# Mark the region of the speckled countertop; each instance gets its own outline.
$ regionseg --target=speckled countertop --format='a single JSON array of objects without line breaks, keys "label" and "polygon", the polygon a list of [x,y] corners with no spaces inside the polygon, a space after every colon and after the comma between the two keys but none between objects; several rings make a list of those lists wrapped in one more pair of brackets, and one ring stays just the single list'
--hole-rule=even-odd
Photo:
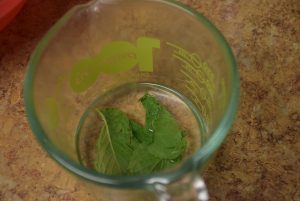
[{"label": "speckled countertop", "polygon": [[[241,79],[241,102],[237,120],[228,138],[205,173],[205,177],[213,200],[252,201],[275,200],[300,201],[300,0],[294,0],[208,0],[181,0],[200,11],[212,21],[222,31],[234,50],[238,62]],[[85,0],[28,0],[24,8],[14,21],[0,35],[0,201],[93,201],[92,197],[81,188],[81,184],[76,181],[52,160],[47,155],[36,141],[28,125],[24,111],[22,91],[24,74],[30,54],[41,38],[53,23],[66,11],[74,5]]]}]

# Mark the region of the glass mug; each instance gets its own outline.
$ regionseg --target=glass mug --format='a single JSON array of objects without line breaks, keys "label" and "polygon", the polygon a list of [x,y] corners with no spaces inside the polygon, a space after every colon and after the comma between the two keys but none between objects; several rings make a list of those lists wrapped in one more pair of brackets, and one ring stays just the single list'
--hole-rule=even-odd
[{"label": "glass mug", "polygon": [[[205,184],[200,175],[204,166],[224,140],[233,121],[237,109],[239,93],[239,81],[235,60],[230,48],[220,32],[202,15],[175,1],[169,0],[96,0],[86,4],[77,6],[72,9],[54,25],[38,45],[31,57],[25,79],[25,105],[31,127],[41,145],[63,167],[81,178],[95,196],[101,200],[126,200],[130,201],[157,200],[165,201],[172,200],[209,200]],[[94,109],[105,105],[126,104],[131,106],[138,96],[144,91],[150,91],[168,105],[171,112],[182,121],[182,125],[187,131],[187,151],[181,163],[173,168],[152,174],[131,176],[113,176],[95,171],[87,166],[85,159],[89,159],[87,139],[93,139],[93,133],[99,133],[99,129],[95,123]]]}]

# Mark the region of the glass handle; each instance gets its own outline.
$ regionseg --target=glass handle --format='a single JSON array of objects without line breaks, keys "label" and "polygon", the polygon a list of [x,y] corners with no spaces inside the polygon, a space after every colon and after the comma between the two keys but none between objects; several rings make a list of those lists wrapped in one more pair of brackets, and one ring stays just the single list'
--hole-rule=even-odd
[{"label": "glass handle", "polygon": [[193,178],[186,176],[179,181],[174,184],[170,185],[170,186],[158,183],[154,185],[154,189],[159,201],[208,201],[209,197],[207,189],[204,180],[199,176],[195,176],[195,174]]}]

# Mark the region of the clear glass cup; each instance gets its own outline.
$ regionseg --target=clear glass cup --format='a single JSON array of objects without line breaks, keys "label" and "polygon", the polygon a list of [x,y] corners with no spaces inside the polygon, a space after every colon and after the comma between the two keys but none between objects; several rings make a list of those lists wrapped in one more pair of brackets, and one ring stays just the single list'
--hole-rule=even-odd
[{"label": "clear glass cup", "polygon": [[[65,14],[49,31],[41,41],[32,55],[27,70],[24,89],[25,105],[31,127],[38,140],[45,150],[62,166],[79,177],[99,199],[104,200],[162,200],[208,200],[204,182],[201,178],[201,171],[205,165],[224,140],[232,124],[238,106],[239,90],[239,80],[235,60],[231,50],[223,36],[205,17],[193,10],[175,1],[169,0],[96,0],[89,3],[75,7]],[[112,176],[94,171],[83,164],[79,156],[80,138],[78,134],[92,124],[82,122],[89,118],[88,112],[109,94],[123,95],[128,92],[124,88],[136,90],[152,90],[173,96],[185,104],[195,119],[186,119],[185,126],[193,135],[193,149],[181,163],[172,169],[147,175],[127,176]],[[181,107],[173,106],[174,111]]]}]

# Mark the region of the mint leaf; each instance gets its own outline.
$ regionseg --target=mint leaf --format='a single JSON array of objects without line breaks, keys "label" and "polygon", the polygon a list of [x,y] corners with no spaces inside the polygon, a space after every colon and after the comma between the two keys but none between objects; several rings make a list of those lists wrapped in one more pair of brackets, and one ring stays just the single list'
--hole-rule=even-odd
[{"label": "mint leaf", "polygon": [[177,123],[174,117],[168,112],[166,108],[161,105],[156,99],[156,98],[146,93],[140,100],[146,110],[146,121],[145,125],[146,133],[150,133],[154,135],[153,143],[148,146],[148,152],[161,159],[174,159],[180,156],[183,152],[185,148],[185,140],[183,137],[183,133]]},{"label": "mint leaf", "polygon": [[140,145],[133,153],[133,155],[131,156],[128,168],[128,171],[130,175],[143,174],[147,174],[153,172],[153,171],[160,162],[162,160],[154,156],[147,151],[147,146],[143,145]]},{"label": "mint leaf", "polygon": [[167,169],[172,167],[182,160],[182,157],[181,156],[175,159],[167,160],[165,159],[160,161],[157,165],[157,166],[152,170],[156,172],[162,170]]},{"label": "mint leaf", "polygon": [[153,134],[151,133],[147,133],[144,127],[138,123],[133,120],[130,120],[130,122],[132,130],[134,136],[140,143],[151,144],[153,141]]},{"label": "mint leaf", "polygon": [[116,109],[104,109],[98,112],[105,124],[102,128],[96,146],[96,159],[94,163],[95,168],[97,171],[112,175],[127,175],[146,174],[158,171],[172,167],[182,159],[182,155],[186,145],[186,141],[184,137],[184,133],[178,125],[175,119],[168,110],[157,101],[155,97],[148,94],[145,94],[140,100],[146,110],[145,125],[144,127],[135,121],[133,120],[129,120],[126,114]]},{"label": "mint leaf", "polygon": [[133,150],[136,146],[133,140],[133,136],[129,121],[129,120],[126,114],[116,109],[105,109],[97,112],[98,112],[105,124],[100,133],[96,146],[96,159],[94,163],[95,169],[100,172],[113,175],[125,175],[129,162],[129,158],[131,157]]},{"label": "mint leaf", "polygon": [[153,155],[147,150],[147,146],[145,145],[140,145],[133,153],[133,154],[130,159],[130,162],[128,167],[128,171],[129,175],[146,174],[148,174],[154,172],[158,172],[172,167],[178,163],[182,159],[181,156],[176,159],[172,160],[163,160]]}]

